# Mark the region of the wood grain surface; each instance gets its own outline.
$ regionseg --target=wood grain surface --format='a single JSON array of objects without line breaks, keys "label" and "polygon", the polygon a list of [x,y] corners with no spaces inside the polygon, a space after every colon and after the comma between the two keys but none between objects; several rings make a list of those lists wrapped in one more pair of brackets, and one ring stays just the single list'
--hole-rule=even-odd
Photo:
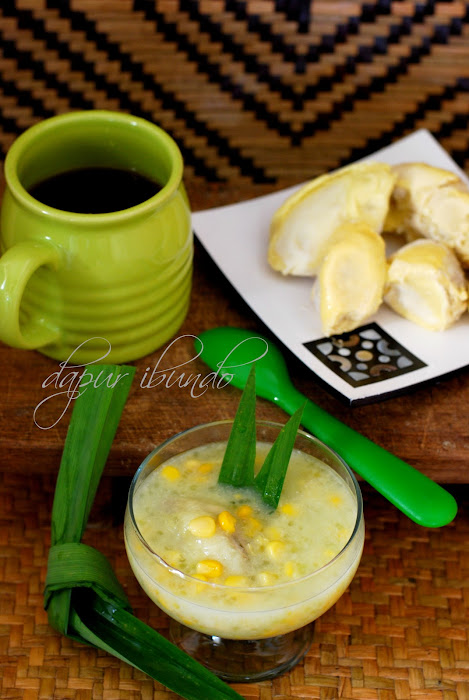
[{"label": "wood grain surface", "polygon": [[[461,167],[468,169],[469,9],[468,2],[334,0],[290,3],[270,0],[189,2],[125,0],[59,2],[55,0],[3,0],[0,9],[0,158],[4,157],[15,137],[29,126],[45,118],[71,110],[96,108],[127,111],[158,123],[175,138],[184,155],[186,183],[195,210],[243,200],[289,186],[362,157],[421,127],[428,128]],[[310,373],[288,354],[288,364],[295,384],[326,410],[442,483],[469,482],[467,408],[469,396],[469,372],[381,403],[351,409],[327,392]],[[43,431],[34,424],[34,409],[49,393],[41,386],[57,368],[57,363],[37,354],[0,346],[0,441],[5,467],[26,473],[57,470],[70,411],[53,427]],[[163,349],[137,363],[137,378],[107,467],[111,473],[129,473],[155,443],[190,424],[231,415],[239,394],[235,389],[211,390],[196,400],[178,386],[141,390],[138,383],[147,367],[159,362]],[[263,330],[259,322],[223,279],[201,249],[196,249],[192,306],[179,335],[195,334],[214,325],[233,324]],[[187,372],[206,372],[201,362],[192,360],[192,342],[181,340],[165,353],[165,364],[184,363]],[[42,404],[38,420],[44,428],[54,423],[62,410],[59,398]],[[277,408],[259,401],[260,416],[282,418]]]},{"label": "wood grain surface", "polygon": [[[240,392],[233,387],[215,388],[211,386],[200,396],[193,397],[191,378],[197,375],[206,376],[209,370],[200,359],[195,359],[194,336],[208,328],[225,325],[239,326],[268,334],[269,332],[226,280],[200,245],[196,241],[193,287],[190,310],[182,327],[172,340],[149,356],[135,362],[137,371],[129,399],[106,468],[109,474],[130,475],[153,447],[172,434],[196,424],[234,416]],[[301,362],[284,348],[291,377],[296,387],[333,415],[441,483],[469,483],[469,430],[467,416],[469,401],[469,371],[463,370],[455,376],[384,401],[352,408],[331,394]],[[0,345],[0,431],[3,463],[7,469],[24,472],[57,472],[72,405],[63,390],[54,385],[53,374],[60,370],[59,363],[34,351],[17,350]],[[208,187],[206,192],[192,191],[189,182],[188,187],[194,210],[205,208],[219,202],[235,201],[236,194],[221,185]],[[283,421],[285,417],[281,409],[259,398],[257,417]],[[161,385],[145,389],[144,375],[148,368],[161,372]]]}]

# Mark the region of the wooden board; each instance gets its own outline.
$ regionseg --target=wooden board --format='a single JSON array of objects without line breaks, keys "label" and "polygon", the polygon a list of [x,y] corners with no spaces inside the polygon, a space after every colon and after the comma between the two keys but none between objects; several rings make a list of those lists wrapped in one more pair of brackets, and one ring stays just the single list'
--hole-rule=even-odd
[{"label": "wooden board", "polygon": [[[267,0],[228,4],[220,0],[199,3],[104,1],[77,0],[70,3],[25,0],[1,3],[0,26],[4,40],[0,69],[3,80],[0,95],[0,157],[4,157],[15,136],[37,121],[68,110],[100,108],[131,112],[158,123],[173,135],[185,156],[185,180],[195,210],[243,200],[292,185],[363,156],[420,127],[427,127],[462,168],[468,168],[469,27],[466,3],[399,1],[371,3],[360,0],[285,3]],[[469,401],[468,372],[384,403],[350,409],[331,396],[296,360],[287,357],[296,386],[330,412],[440,482],[469,482],[467,408]],[[41,385],[58,368],[56,363],[37,354],[0,346],[0,441],[4,468],[25,472],[57,471],[70,411],[53,427],[43,431],[34,424],[34,409],[49,393]],[[147,366],[155,366],[164,350],[137,363],[137,377],[107,468],[114,473],[131,473],[151,447],[170,434],[198,422],[231,416],[237,402],[237,389],[211,390],[195,400],[179,386],[142,389],[138,384]],[[209,327],[227,323],[260,329],[257,321],[199,248],[196,255],[192,306],[180,334],[195,334]],[[204,373],[207,369],[198,361],[193,361],[191,340],[180,341],[165,354],[165,365],[184,362],[185,372]],[[39,422],[45,427],[56,421],[62,409],[59,398],[42,405]],[[259,416],[282,419],[279,409],[259,401]]]},{"label": "wooden board", "polygon": [[[109,474],[131,475],[146,454],[157,444],[174,433],[199,423],[233,416],[241,393],[233,387],[214,388],[211,384],[203,394],[196,376],[205,377],[210,371],[195,355],[193,336],[210,327],[233,324],[266,333],[255,316],[226,281],[204,251],[197,244],[195,257],[192,302],[187,318],[175,339],[151,355],[136,362],[136,376],[112,450],[107,468]],[[286,351],[289,369],[295,385],[310,398],[338,418],[441,483],[469,483],[469,466],[467,456],[469,441],[467,410],[469,403],[469,373],[465,371],[454,377],[387,401],[351,408],[330,394],[303,365]],[[75,380],[71,366],[55,380],[53,375],[61,370],[59,363],[36,352],[17,350],[0,345],[0,431],[3,463],[7,469],[24,472],[55,472],[58,467],[72,405],[65,390]],[[258,403],[258,417],[284,421],[286,416],[281,409],[261,399]],[[149,375],[147,368],[156,371],[152,388],[145,388]]]}]

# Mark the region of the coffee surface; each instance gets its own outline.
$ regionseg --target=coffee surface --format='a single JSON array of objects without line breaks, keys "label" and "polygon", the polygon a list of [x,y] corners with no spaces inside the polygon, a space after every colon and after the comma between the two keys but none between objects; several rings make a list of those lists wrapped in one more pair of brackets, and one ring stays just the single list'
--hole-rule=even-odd
[{"label": "coffee surface", "polygon": [[92,167],[72,170],[60,173],[35,184],[29,189],[29,193],[36,199],[42,203],[60,210],[76,213],[95,214],[115,212],[135,206],[145,201],[162,189],[160,185],[135,171],[114,168],[100,167]]}]

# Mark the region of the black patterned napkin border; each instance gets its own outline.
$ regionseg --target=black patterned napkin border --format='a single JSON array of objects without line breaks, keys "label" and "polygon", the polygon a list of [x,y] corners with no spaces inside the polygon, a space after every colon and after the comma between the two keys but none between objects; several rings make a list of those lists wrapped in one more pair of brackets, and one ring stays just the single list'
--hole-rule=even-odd
[{"label": "black patterned napkin border", "polygon": [[397,377],[427,366],[424,362],[412,353],[385,331],[377,323],[372,322],[347,333],[306,342],[302,344],[321,362],[338,376],[354,387],[360,387]]}]

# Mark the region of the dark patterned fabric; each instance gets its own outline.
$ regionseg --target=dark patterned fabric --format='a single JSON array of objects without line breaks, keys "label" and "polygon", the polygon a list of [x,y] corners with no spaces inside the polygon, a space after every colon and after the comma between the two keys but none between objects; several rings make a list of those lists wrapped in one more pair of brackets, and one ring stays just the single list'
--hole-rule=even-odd
[{"label": "dark patterned fabric", "polygon": [[132,0],[73,0],[2,0],[0,11],[0,154],[3,158],[14,137],[35,121],[69,110],[99,108],[127,111],[158,123],[173,135],[183,151],[187,172],[193,183],[227,182],[242,186],[282,186],[298,182],[363,156],[421,127],[427,127],[463,168],[469,169],[469,2],[434,0],[380,0],[376,2],[321,0],[255,0],[246,2],[231,0]]}]

